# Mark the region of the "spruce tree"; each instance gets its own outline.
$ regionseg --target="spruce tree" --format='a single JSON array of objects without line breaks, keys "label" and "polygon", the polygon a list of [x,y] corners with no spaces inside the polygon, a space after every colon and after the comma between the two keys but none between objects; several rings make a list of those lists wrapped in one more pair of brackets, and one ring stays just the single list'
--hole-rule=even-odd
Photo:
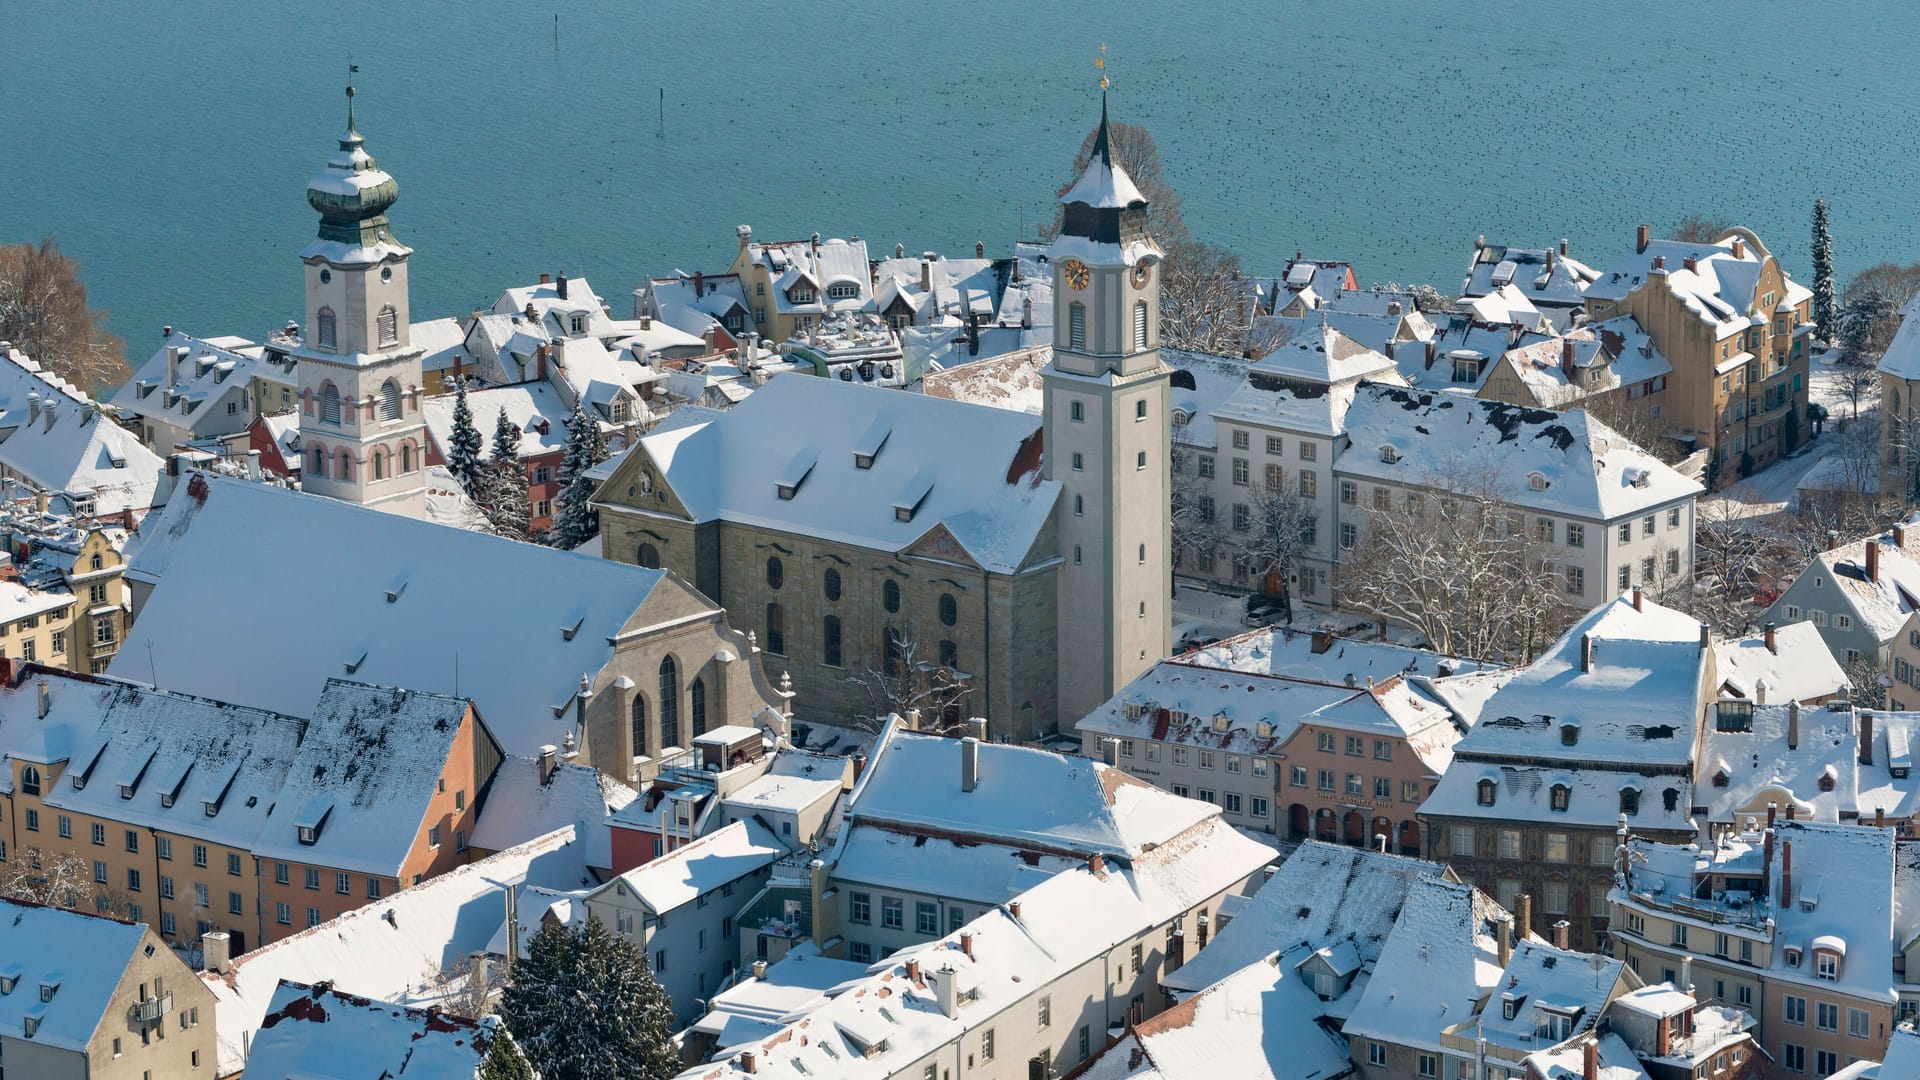
[{"label": "spruce tree", "polygon": [[594,483],[586,474],[606,457],[606,441],[598,423],[585,407],[583,400],[578,400],[568,423],[568,439],[558,478],[560,490],[555,501],[555,522],[551,538],[553,546],[571,550],[591,539],[597,532],[590,500],[594,492]]},{"label": "spruce tree", "polygon": [[475,493],[482,439],[476,427],[468,400],[465,376],[458,376],[456,380],[456,399],[453,417],[453,428],[448,449],[448,467],[453,476],[471,498]]},{"label": "spruce tree", "polygon": [[488,522],[489,530],[497,535],[522,540],[527,539],[530,523],[529,487],[524,466],[519,459],[520,433],[502,408],[497,415],[489,460],[479,466],[474,485],[473,500]]},{"label": "spruce tree", "polygon": [[1832,343],[1837,331],[1837,311],[1832,262],[1832,246],[1827,209],[1824,199],[1816,199],[1812,227],[1813,293],[1814,318],[1820,339]]},{"label": "spruce tree", "polygon": [[502,459],[517,460],[519,456],[520,434],[518,427],[511,422],[503,406],[498,413],[492,439],[492,457],[496,460]]},{"label": "spruce tree", "polygon": [[504,990],[499,1012],[527,1059],[544,1080],[665,1080],[684,1070],[671,1037],[674,1020],[671,1001],[655,979],[644,954],[626,937],[608,932],[598,918],[591,916],[581,928],[547,923],[529,943],[526,957],[515,965],[511,982]]},{"label": "spruce tree", "polygon": [[476,1080],[536,1080],[535,1075],[525,1056],[519,1049],[506,1028],[502,1026],[494,1029],[490,1035],[485,1056],[477,1073]]}]

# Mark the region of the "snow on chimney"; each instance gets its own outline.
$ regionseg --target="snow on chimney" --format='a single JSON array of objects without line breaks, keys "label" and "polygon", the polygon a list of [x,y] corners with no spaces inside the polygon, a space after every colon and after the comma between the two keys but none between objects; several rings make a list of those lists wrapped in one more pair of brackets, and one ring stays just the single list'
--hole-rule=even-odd
[{"label": "snow on chimney", "polygon": [[1745,244],[1743,238],[1737,235],[1732,238],[1731,245],[1732,254],[1737,259],[1745,259]]},{"label": "snow on chimney", "polygon": [[556,763],[558,748],[552,744],[547,744],[540,747],[538,758],[539,779],[542,786],[548,786],[556,769]]},{"label": "snow on chimney", "polygon": [[1631,592],[1631,600],[1634,608],[1637,612],[1643,610],[1643,586],[1640,584],[1633,584]]},{"label": "snow on chimney", "polygon": [[976,789],[979,777],[979,740],[970,735],[963,738],[960,745],[961,777],[961,788],[963,792],[971,792]]},{"label": "snow on chimney", "polygon": [[1504,972],[1511,959],[1513,917],[1509,914],[1501,914],[1495,917],[1494,934],[1497,945],[1499,965]]},{"label": "snow on chimney", "polygon": [[1879,542],[1878,537],[1870,537],[1865,544],[1865,571],[1869,581],[1877,583],[1879,578]]},{"label": "snow on chimney", "polygon": [[1764,637],[1765,647],[1769,653],[1777,654],[1776,624],[1770,621],[1765,624],[1764,631]]},{"label": "snow on chimney", "polygon": [[544,285],[551,284],[551,277],[549,273],[544,273],[544,272],[539,275],[539,284]]},{"label": "snow on chimney", "polygon": [[1652,265],[1652,271],[1657,272],[1664,273],[1666,268],[1665,265],[1665,260],[1663,255],[1656,255],[1653,260]]},{"label": "snow on chimney", "polygon": [[1569,243],[1566,238],[1561,238],[1558,247],[1559,254],[1563,257],[1567,256]]},{"label": "snow on chimney", "polygon": [[1830,529],[1827,534],[1827,551],[1833,551],[1838,547],[1839,541],[1839,534],[1838,530]]},{"label": "snow on chimney", "polygon": [[1892,531],[1895,546],[1904,552],[1906,545],[1906,527],[1904,522],[1893,524]]},{"label": "snow on chimney", "polygon": [[1013,919],[1017,921],[1020,919],[1022,906],[1020,901],[1014,900],[1009,903],[1009,913]]},{"label": "snow on chimney", "polygon": [[[908,959],[905,963],[905,975],[908,980],[917,984],[922,979],[919,959]],[[755,968],[759,968],[758,962]]]},{"label": "snow on chimney", "polygon": [[960,936],[960,944],[961,950],[970,960],[974,958],[973,944],[974,936],[970,931],[963,931]]},{"label": "snow on chimney", "polygon": [[739,1059],[742,1071],[748,1074],[757,1074],[757,1053],[752,1050],[745,1050],[740,1053]]},{"label": "snow on chimney", "polygon": [[[757,980],[764,980],[767,967],[767,961],[756,959],[752,966],[753,977]],[[910,970],[917,967],[917,961],[909,961]]]},{"label": "snow on chimney", "polygon": [[1692,255],[1686,255],[1683,260],[1683,265],[1686,270],[1690,272],[1697,272],[1698,268],[1698,261],[1696,257]]},{"label": "snow on chimney", "polygon": [[984,241],[976,241],[976,259],[984,259]]},{"label": "snow on chimney", "polygon": [[1552,942],[1555,947],[1564,950],[1569,949],[1569,939],[1570,923],[1567,919],[1556,920],[1552,927]]},{"label": "snow on chimney", "polygon": [[231,973],[232,968],[230,954],[230,938],[228,933],[221,931],[210,931],[201,936],[202,959],[202,970],[225,974]]},{"label": "snow on chimney", "polygon": [[1650,239],[1650,225],[1644,223],[1637,226],[1636,235],[1636,253],[1644,253],[1649,245]]},{"label": "snow on chimney", "polygon": [[1859,741],[1858,760],[1860,764],[1870,766],[1874,765],[1874,755],[1873,744],[1875,727],[1873,714],[1868,709],[1859,712],[1858,737]]},{"label": "snow on chimney", "polygon": [[739,250],[743,251],[751,244],[752,232],[750,225],[743,224],[736,227],[736,233]]},{"label": "snow on chimney", "polygon": [[1599,1080],[1597,1044],[1597,1035],[1585,1043],[1583,1047],[1583,1059],[1582,1072],[1583,1080]]}]

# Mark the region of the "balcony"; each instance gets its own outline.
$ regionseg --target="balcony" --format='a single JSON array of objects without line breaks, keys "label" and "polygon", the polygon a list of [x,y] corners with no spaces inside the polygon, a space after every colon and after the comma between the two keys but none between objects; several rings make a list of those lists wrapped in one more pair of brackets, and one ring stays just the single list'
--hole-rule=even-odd
[{"label": "balcony", "polygon": [[173,1008],[173,995],[168,993],[162,996],[149,998],[138,1001],[130,1008],[130,1019],[134,1024],[157,1025]]}]

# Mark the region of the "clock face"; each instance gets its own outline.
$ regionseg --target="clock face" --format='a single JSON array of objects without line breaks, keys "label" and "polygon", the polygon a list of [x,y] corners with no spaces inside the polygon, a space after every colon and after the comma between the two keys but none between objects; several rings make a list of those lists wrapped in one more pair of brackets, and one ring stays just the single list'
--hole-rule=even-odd
[{"label": "clock face", "polygon": [[1085,288],[1089,279],[1089,271],[1086,265],[1076,258],[1069,258],[1062,265],[1062,276],[1070,288],[1077,291]]},{"label": "clock face", "polygon": [[1145,288],[1151,279],[1152,265],[1149,259],[1143,256],[1133,266],[1130,272],[1131,282],[1134,288],[1139,289]]}]

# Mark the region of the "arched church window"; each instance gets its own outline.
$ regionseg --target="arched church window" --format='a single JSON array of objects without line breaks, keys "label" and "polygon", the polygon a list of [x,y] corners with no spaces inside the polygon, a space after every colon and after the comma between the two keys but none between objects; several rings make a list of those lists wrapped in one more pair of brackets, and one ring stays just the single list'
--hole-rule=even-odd
[{"label": "arched church window", "polygon": [[636,692],[632,702],[630,724],[631,753],[635,756],[650,754],[646,731],[647,707],[644,696]]},{"label": "arched church window", "polygon": [[391,346],[398,344],[397,322],[397,311],[390,305],[382,308],[378,315],[378,329],[379,343],[382,347]]},{"label": "arched church window", "polygon": [[401,418],[402,406],[401,388],[396,379],[388,379],[380,387],[379,414],[381,420],[394,420]]},{"label": "arched church window", "polygon": [[678,740],[678,681],[676,660],[670,655],[662,660],[659,669],[660,723],[663,740]]},{"label": "arched church window", "polygon": [[332,308],[324,307],[316,312],[315,333],[318,347],[332,351],[336,346],[336,319]]},{"label": "arched church window", "polygon": [[705,733],[707,728],[706,707],[706,693],[703,679],[696,677],[689,685],[689,695],[692,729],[692,734],[697,737]]},{"label": "arched church window", "polygon": [[338,426],[341,422],[342,406],[340,393],[337,387],[330,381],[323,385],[321,392],[321,422]]},{"label": "arched church window", "polygon": [[401,474],[411,473],[415,468],[413,446],[409,443],[404,443],[400,449],[400,470]]},{"label": "arched church window", "polygon": [[328,472],[327,465],[328,453],[324,448],[315,446],[311,452],[311,462],[309,468],[309,472],[312,477],[325,478]]},{"label": "arched church window", "polygon": [[337,477],[343,480],[353,480],[353,459],[349,451],[343,450],[339,456],[338,462]]},{"label": "arched church window", "polygon": [[388,453],[383,449],[377,449],[373,452],[372,459],[373,474],[372,479],[379,480],[386,478],[389,470],[388,463]]}]

